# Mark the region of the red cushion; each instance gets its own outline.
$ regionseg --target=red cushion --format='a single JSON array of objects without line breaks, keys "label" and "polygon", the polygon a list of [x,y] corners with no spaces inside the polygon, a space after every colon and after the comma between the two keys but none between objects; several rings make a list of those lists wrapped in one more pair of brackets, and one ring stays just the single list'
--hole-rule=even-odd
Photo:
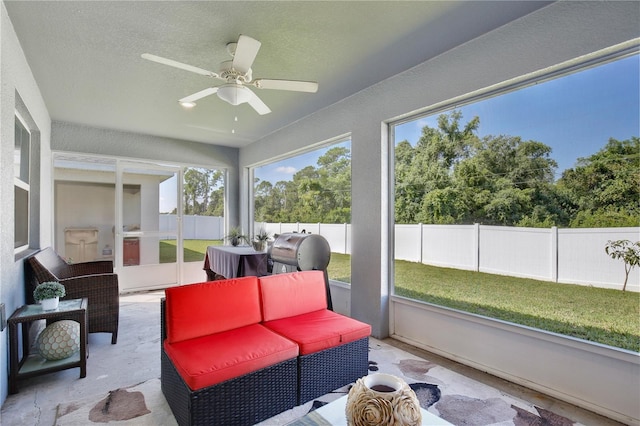
[{"label": "red cushion", "polygon": [[[204,388],[278,363],[298,356],[298,346],[291,341],[271,331],[259,324],[248,326],[203,337],[183,341],[171,344],[165,341],[164,346],[166,352],[181,376],[192,390]],[[233,399],[233,394],[228,396]]]},{"label": "red cushion", "polygon": [[260,322],[262,318],[261,311],[257,277],[244,277],[240,278],[186,285],[166,289],[166,314],[167,340],[172,343],[204,336]]},{"label": "red cushion", "polygon": [[357,340],[370,335],[371,329],[370,325],[328,310],[322,310],[263,323],[268,328],[296,342],[299,346],[301,355],[309,354]]},{"label": "red cushion", "polygon": [[261,277],[259,280],[262,299],[263,321],[269,321],[294,316],[327,308],[325,283],[323,271],[302,271]]}]

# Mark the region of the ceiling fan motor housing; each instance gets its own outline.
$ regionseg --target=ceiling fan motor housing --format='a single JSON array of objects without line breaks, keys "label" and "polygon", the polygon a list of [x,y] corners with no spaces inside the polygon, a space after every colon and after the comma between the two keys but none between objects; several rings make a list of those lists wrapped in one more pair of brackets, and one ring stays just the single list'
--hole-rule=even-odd
[{"label": "ceiling fan motor housing", "polygon": [[225,61],[220,64],[219,74],[220,78],[227,80],[227,82],[232,83],[239,83],[237,82],[246,83],[251,80],[251,69],[248,70],[246,74],[244,74],[234,68],[232,61]]}]

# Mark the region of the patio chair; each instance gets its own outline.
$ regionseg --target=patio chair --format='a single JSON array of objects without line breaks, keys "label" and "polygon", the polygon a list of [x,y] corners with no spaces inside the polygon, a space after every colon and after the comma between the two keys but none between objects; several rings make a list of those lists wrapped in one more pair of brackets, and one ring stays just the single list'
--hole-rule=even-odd
[{"label": "patio chair", "polygon": [[119,312],[119,291],[117,274],[113,273],[113,265],[111,261],[97,261],[69,264],[55,252],[52,248],[48,247],[25,259],[25,289],[27,303],[34,304],[33,291],[38,284],[47,281],[54,281],[59,282],[65,286],[66,294],[62,300],[86,297],[88,301],[88,333],[104,332],[112,334],[111,343],[115,345],[117,341]]}]

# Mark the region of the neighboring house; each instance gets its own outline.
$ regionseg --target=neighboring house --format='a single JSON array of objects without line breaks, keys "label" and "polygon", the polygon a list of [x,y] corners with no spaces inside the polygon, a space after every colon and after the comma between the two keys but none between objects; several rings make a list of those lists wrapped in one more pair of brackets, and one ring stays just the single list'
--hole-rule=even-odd
[{"label": "neighboring house", "polygon": [[[430,40],[409,43],[418,56],[417,65],[319,110],[307,110],[308,115],[294,122],[281,122],[281,127],[240,148],[137,133],[123,129],[105,129],[82,124],[77,116],[60,121],[52,120],[45,97],[24,54],[29,46],[18,39],[4,1],[0,6],[0,204],[3,208],[0,223],[0,299],[8,316],[25,301],[22,260],[28,251],[14,253],[16,225],[23,225],[27,214],[30,249],[60,245],[60,230],[67,226],[56,222],[53,153],[63,152],[226,169],[226,219],[249,229],[251,166],[349,134],[352,142],[352,283],[346,291],[351,316],[371,324],[374,337],[392,336],[625,422],[638,423],[640,363],[636,355],[532,331],[402,300],[389,293],[389,149],[387,124],[415,112],[539,77],[562,64],[566,67],[604,59],[609,55],[639,45],[638,2],[555,2],[498,28],[434,54],[429,50]],[[31,136],[29,187],[19,190],[14,182],[15,112],[21,115]],[[447,40],[465,31],[466,21],[454,27],[442,28],[438,39]],[[7,366],[7,328],[0,333],[0,365]],[[27,191],[30,202],[28,214],[18,208],[14,194]],[[0,370],[0,402],[7,397],[7,368]],[[329,81],[321,82],[321,90],[341,91]],[[77,221],[69,226],[99,225]],[[387,64],[368,64],[374,70]],[[67,49],[75,49],[72,39]],[[68,64],[71,69],[82,64]],[[102,236],[110,231],[101,228]]]}]

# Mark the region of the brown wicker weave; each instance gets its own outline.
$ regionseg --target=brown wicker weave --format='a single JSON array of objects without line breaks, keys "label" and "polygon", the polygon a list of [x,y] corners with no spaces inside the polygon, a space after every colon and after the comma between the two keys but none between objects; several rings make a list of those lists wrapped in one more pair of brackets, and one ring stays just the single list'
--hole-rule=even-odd
[{"label": "brown wicker weave", "polygon": [[205,426],[218,425],[253,425],[295,406],[297,394],[297,359],[293,358],[275,365],[214,385],[194,391],[188,387],[165,352],[163,343],[166,338],[165,313],[165,299],[161,303],[161,389],[179,425],[201,425]]},{"label": "brown wicker weave", "polygon": [[299,391],[297,405],[303,404],[311,400],[351,383],[368,374],[368,336],[361,339],[314,353],[298,357]]},{"label": "brown wicker weave", "polygon": [[66,294],[64,299],[88,298],[88,333],[106,332],[112,334],[111,343],[115,345],[117,341],[119,312],[119,298],[118,277],[113,271],[113,265],[111,261],[98,261],[73,264],[67,264],[52,248],[48,247],[25,259],[25,289],[27,303],[34,303],[33,291],[38,284],[47,281],[54,281],[59,282],[65,286]]}]

